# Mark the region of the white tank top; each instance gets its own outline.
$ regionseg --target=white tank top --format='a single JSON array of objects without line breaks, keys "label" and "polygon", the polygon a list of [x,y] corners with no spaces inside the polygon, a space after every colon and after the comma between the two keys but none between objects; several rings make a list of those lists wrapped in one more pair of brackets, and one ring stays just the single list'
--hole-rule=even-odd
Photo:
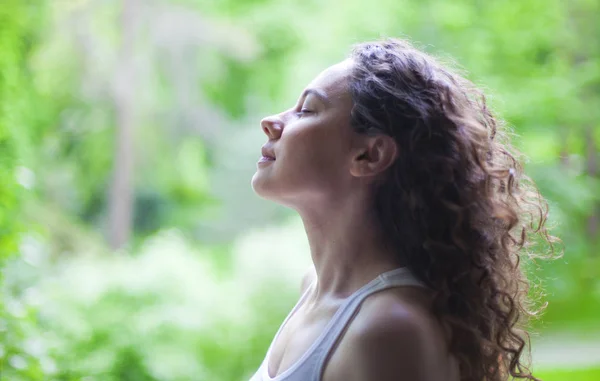
[{"label": "white tank top", "polygon": [[323,331],[299,360],[282,373],[275,377],[269,377],[268,364],[273,344],[277,339],[286,323],[303,303],[314,283],[306,290],[280,327],[273,340],[261,365],[250,381],[320,381],[325,361],[337,340],[351,320],[356,310],[367,297],[375,293],[388,288],[403,286],[425,286],[413,276],[407,268],[400,268],[383,273],[355,292],[345,300],[333,316]]}]

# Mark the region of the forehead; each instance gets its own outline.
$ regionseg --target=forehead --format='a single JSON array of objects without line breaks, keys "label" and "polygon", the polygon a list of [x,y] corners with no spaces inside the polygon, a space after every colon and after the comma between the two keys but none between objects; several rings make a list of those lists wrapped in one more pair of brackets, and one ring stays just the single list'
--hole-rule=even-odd
[{"label": "forehead", "polygon": [[352,62],[349,60],[345,60],[326,69],[322,72],[309,84],[308,88],[313,88],[325,93],[326,96],[334,101],[346,100],[350,99],[348,84],[349,77],[352,69]]}]

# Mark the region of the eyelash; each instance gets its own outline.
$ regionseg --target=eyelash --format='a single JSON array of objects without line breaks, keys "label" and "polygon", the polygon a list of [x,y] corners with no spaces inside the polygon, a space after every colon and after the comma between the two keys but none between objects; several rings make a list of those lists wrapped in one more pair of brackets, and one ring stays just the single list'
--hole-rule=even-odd
[{"label": "eyelash", "polygon": [[303,108],[298,112],[296,112],[297,117],[301,117],[306,114],[309,113],[313,112],[305,108]]}]

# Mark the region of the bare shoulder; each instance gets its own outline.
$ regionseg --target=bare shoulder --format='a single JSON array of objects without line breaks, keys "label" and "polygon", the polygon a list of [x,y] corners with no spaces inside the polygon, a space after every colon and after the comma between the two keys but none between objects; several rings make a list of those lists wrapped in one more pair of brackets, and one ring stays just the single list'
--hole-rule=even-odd
[{"label": "bare shoulder", "polygon": [[310,285],[312,283],[316,280],[316,271],[313,265],[311,265],[305,273],[302,279],[301,284],[301,293],[304,293]]},{"label": "bare shoulder", "polygon": [[441,328],[425,307],[413,302],[415,295],[411,295],[411,291],[388,290],[371,296],[364,303],[355,319],[350,326],[339,349],[340,357],[338,364],[353,364],[353,375],[345,375],[344,378],[352,377],[352,381],[378,380],[382,381],[404,379],[416,381],[454,380],[451,363]]},{"label": "bare shoulder", "polygon": [[408,339],[417,339],[421,342],[437,339],[435,333],[437,325],[433,317],[423,303],[414,302],[419,297],[414,294],[421,291],[412,289],[408,292],[404,289],[390,289],[371,296],[365,300],[355,321],[357,338],[366,339],[372,339],[381,334],[392,334],[401,333]]}]

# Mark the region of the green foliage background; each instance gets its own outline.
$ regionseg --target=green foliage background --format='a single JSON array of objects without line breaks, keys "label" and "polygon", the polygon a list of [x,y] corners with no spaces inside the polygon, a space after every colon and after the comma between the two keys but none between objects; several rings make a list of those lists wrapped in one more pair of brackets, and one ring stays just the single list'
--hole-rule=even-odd
[{"label": "green foliage background", "polygon": [[[496,111],[514,132],[515,144],[527,155],[526,169],[549,201],[554,232],[564,241],[564,257],[553,262],[526,263],[534,283],[545,290],[546,312],[534,325],[534,369],[545,380],[597,380],[600,374],[600,286],[600,154],[600,2],[593,0],[374,0],[368,3],[356,0],[226,0],[213,2],[199,0],[99,1],[2,0],[0,10],[0,381],[83,380],[246,380],[258,366],[274,332],[296,298],[299,278],[309,262],[302,227],[292,212],[255,198],[249,184],[258,150],[264,139],[258,124],[261,117],[290,106],[308,81],[324,68],[344,58],[353,43],[386,36],[405,37],[454,66],[461,66],[469,78],[483,87]],[[124,103],[134,111],[133,233],[126,246],[114,251],[108,243],[110,192],[119,163],[115,155]],[[125,50],[123,40],[130,31],[133,43]],[[123,15],[123,6],[132,6],[134,12]],[[132,61],[133,73],[123,70]]]}]

